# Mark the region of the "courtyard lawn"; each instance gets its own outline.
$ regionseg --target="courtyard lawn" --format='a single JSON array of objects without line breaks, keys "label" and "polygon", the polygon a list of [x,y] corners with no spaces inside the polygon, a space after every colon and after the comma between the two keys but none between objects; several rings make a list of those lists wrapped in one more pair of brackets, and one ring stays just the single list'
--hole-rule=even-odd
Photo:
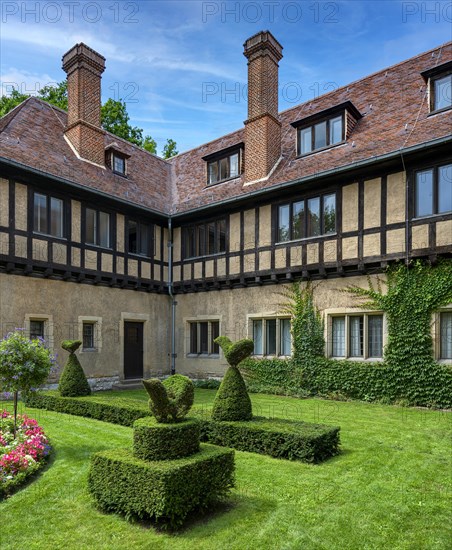
[{"label": "courtyard lawn", "polygon": [[[90,454],[101,449],[132,446],[132,429],[88,419],[35,409],[21,409],[38,420],[48,435],[55,450],[51,465],[37,479],[7,500],[0,503],[0,545],[2,549],[122,549],[126,548],[179,549],[347,549],[445,549],[451,547],[451,443],[452,413],[411,409],[354,402],[336,402],[310,399],[302,400],[264,395],[251,395],[255,414],[296,419],[341,426],[342,454],[319,465],[285,461],[249,453],[236,452],[237,485],[228,503],[207,517],[194,519],[178,534],[159,532],[143,523],[130,523],[120,516],[101,513],[94,508],[86,487]],[[146,401],[144,390],[123,392],[104,392],[103,398],[127,397]],[[215,392],[211,390],[196,390],[196,406],[211,406]]]}]

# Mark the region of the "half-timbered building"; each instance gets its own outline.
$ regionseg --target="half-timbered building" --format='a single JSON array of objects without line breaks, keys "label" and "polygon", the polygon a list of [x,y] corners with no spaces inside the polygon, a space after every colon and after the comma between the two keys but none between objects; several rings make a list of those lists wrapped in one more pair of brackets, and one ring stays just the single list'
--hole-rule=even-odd
[{"label": "half-timbered building", "polygon": [[[165,161],[101,129],[100,118],[100,83],[106,60],[84,44],[78,44],[62,57],[68,80],[68,113],[32,97],[0,119],[0,314],[2,333],[21,326],[33,336],[42,335],[56,351],[62,338],[82,339],[81,361],[89,378],[100,387],[173,370],[199,376],[222,375],[226,363],[213,339],[220,334],[254,338],[256,356],[289,356],[291,352],[290,320],[281,308],[281,289],[295,280],[317,279],[316,300],[325,317],[327,356],[375,361],[382,357],[386,334],[384,313],[357,309],[350,296],[340,290],[349,284],[366,285],[367,276],[378,277],[392,261],[452,256],[452,42],[285,111],[278,112],[278,68],[283,48],[269,32],[261,32],[245,41],[244,53],[248,61],[248,117],[241,129]],[[452,362],[452,305],[438,313],[433,326],[437,360]]]}]

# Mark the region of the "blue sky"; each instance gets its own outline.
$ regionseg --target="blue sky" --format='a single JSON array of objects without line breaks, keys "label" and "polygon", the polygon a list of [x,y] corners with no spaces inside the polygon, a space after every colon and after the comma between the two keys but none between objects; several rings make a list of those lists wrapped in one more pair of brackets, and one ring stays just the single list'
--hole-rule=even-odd
[{"label": "blue sky", "polygon": [[262,29],[269,29],[284,47],[280,70],[280,111],[437,46],[452,39],[452,2],[393,0],[371,1],[242,1],[226,2],[187,0],[183,1],[128,1],[100,0],[20,2],[1,0],[0,45],[1,90],[5,94],[13,84],[27,94],[51,82],[59,82],[66,77],[60,66],[62,54],[81,40],[104,55],[107,61],[102,83],[103,100],[123,98],[126,102],[132,123],[157,140],[160,151],[168,137],[176,140],[179,151],[187,150],[241,127],[247,115],[246,94],[247,64],[242,52],[245,39]]}]

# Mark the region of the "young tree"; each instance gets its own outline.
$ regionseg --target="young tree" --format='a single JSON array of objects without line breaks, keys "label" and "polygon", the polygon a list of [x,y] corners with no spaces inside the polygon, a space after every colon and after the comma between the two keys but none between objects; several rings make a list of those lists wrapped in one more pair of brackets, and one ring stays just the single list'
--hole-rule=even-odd
[{"label": "young tree", "polygon": [[162,155],[164,159],[168,159],[178,154],[177,145],[175,141],[171,139],[167,139],[167,141],[163,149],[163,151]]},{"label": "young tree", "polygon": [[9,96],[3,95],[0,98],[0,117],[4,116],[18,105],[27,99],[29,96],[25,94],[20,93],[17,89],[14,88]]},{"label": "young tree", "polygon": [[68,106],[67,89],[67,81],[65,80],[55,85],[57,86],[48,85],[38,91],[38,95],[37,97],[55,106],[64,110],[67,110]]},{"label": "young tree", "polygon": [[[101,108],[101,122],[103,129],[140,147],[153,154],[157,154],[157,142],[150,136],[143,136],[143,129],[131,125],[129,115],[127,111],[126,104],[123,100],[114,100],[110,98],[106,102]],[[37,97],[55,106],[64,110],[68,109],[67,88],[67,81],[65,80],[55,85],[48,85],[38,91]],[[0,97],[0,117],[5,115],[11,110],[29,97],[29,95],[20,93],[17,89],[13,89],[10,95]],[[176,143],[173,139],[168,139],[162,153],[164,159],[169,158],[177,154]]]},{"label": "young tree", "polygon": [[17,409],[18,395],[19,391],[28,391],[35,387],[44,383],[48,376],[55,359],[51,353],[45,346],[44,340],[40,338],[32,340],[26,337],[22,331],[17,330],[8,334],[4,339],[0,341],[0,390],[14,393],[14,437],[16,436],[17,426]]}]

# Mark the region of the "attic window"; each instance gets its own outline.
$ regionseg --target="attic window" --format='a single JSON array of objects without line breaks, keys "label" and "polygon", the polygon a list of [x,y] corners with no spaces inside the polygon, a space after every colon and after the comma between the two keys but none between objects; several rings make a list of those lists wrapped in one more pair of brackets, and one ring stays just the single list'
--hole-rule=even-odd
[{"label": "attic window", "polygon": [[356,123],[362,116],[350,101],[325,110],[300,120],[291,125],[297,129],[297,155],[302,156],[340,144],[346,141]]},{"label": "attic window", "polygon": [[125,158],[115,153],[113,153],[112,164],[113,172],[114,172],[121,175],[125,175],[126,173],[126,162]]},{"label": "attic window", "polygon": [[207,184],[210,185],[223,182],[240,176],[242,172],[243,147],[243,143],[242,143],[204,157],[203,160],[207,162]]},{"label": "attic window", "polygon": [[108,167],[112,170],[112,172],[121,176],[126,177],[127,175],[127,160],[131,156],[119,150],[119,146],[115,143],[110,145],[106,149],[106,163]]},{"label": "attic window", "polygon": [[429,93],[429,102],[430,112],[434,113],[450,109],[452,106],[452,61],[450,61],[421,73],[428,85]]}]

